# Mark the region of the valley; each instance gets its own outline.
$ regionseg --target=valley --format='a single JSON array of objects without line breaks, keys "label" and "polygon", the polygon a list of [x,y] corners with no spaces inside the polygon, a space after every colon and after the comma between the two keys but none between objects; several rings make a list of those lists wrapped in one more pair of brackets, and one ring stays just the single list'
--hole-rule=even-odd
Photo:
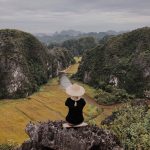
[{"label": "valley", "polygon": [[[67,109],[64,104],[65,101],[67,97],[64,90],[60,84],[59,86],[59,78],[57,77],[52,79],[51,79],[44,85],[40,87],[39,91],[26,98],[12,100],[6,99],[2,101],[0,101],[0,134],[0,143],[4,143],[10,140],[20,143],[27,139],[28,138],[25,132],[24,131],[26,124],[32,121],[34,122],[52,120],[64,120],[67,113]],[[85,97],[87,101],[87,104],[84,110],[84,112],[85,120],[95,124],[99,125],[101,120],[105,118],[106,116],[110,115],[114,107],[110,106],[102,106],[98,109],[101,111],[97,111],[98,106],[97,103],[93,100],[95,89],[87,85],[80,82],[78,82],[81,85],[86,89],[86,92]],[[71,74],[76,73],[79,64],[78,62],[78,58],[76,57],[76,62],[73,66],[72,64],[67,70],[66,68],[66,73]],[[72,80],[72,82],[76,82],[77,81]],[[81,59],[80,57],[79,60]]]}]

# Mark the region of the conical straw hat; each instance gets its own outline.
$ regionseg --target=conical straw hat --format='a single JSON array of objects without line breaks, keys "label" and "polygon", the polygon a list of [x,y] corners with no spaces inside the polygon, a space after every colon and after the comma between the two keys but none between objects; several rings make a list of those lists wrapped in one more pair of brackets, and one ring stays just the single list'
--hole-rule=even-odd
[{"label": "conical straw hat", "polygon": [[80,86],[77,84],[73,84],[69,86],[66,88],[66,93],[71,96],[80,96],[84,95],[85,91],[85,89],[81,86]]}]

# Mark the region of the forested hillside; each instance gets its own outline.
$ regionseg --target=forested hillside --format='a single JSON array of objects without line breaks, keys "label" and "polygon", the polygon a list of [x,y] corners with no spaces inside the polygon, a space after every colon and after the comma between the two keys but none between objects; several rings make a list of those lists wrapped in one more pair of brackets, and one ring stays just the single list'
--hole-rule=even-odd
[{"label": "forested hillside", "polygon": [[77,55],[82,55],[85,51],[90,49],[96,47],[97,43],[95,39],[92,37],[83,37],[85,38],[80,38],[77,40],[75,40],[71,39],[73,40],[64,41],[61,46],[66,48],[71,51],[72,54],[76,56]]},{"label": "forested hillside", "polygon": [[[143,97],[147,96],[146,92],[150,90],[150,27],[143,27],[145,28],[138,29],[131,32],[125,33],[121,35],[115,36],[104,41],[97,47],[89,50],[84,54],[76,76],[79,79],[87,83],[96,87],[105,89],[106,85],[113,85],[121,89],[125,89],[129,94],[133,94],[139,97]],[[107,89],[110,90],[112,89]]]}]

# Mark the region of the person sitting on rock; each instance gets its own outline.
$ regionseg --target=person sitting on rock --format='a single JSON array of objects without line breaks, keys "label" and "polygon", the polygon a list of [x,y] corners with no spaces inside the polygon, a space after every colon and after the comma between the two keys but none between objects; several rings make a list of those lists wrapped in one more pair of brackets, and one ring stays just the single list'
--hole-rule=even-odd
[{"label": "person sitting on rock", "polygon": [[86,105],[86,101],[82,97],[83,94],[84,96],[85,90],[82,86],[80,86],[77,84],[73,84],[66,88],[66,93],[71,97],[68,97],[65,103],[65,104],[69,109],[68,113],[66,117],[66,120],[70,126],[78,125],[83,123],[84,119],[83,115],[83,111],[82,111],[85,105]]}]

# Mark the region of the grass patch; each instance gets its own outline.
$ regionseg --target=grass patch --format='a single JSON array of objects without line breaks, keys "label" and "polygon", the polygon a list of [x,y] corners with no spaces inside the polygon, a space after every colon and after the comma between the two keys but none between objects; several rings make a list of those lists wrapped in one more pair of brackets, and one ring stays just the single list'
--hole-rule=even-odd
[{"label": "grass patch", "polygon": [[0,144],[0,150],[15,150],[18,146],[18,144],[12,141],[6,141],[8,142],[4,144]]}]

